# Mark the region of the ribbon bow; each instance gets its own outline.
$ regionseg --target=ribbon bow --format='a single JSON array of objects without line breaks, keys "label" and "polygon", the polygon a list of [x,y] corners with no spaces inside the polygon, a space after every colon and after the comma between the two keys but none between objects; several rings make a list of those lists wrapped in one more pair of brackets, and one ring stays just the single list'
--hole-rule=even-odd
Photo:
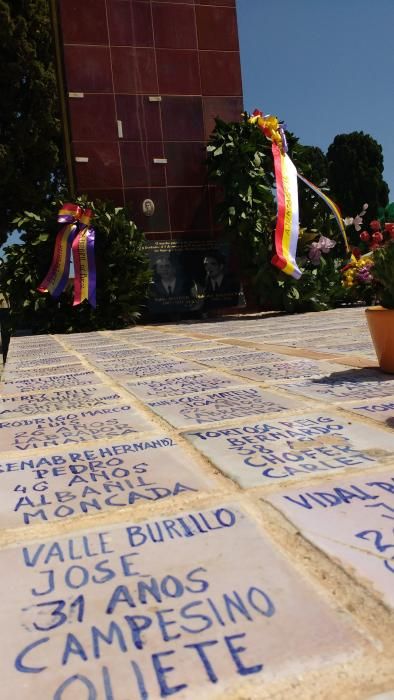
[{"label": "ribbon bow", "polygon": [[87,299],[92,306],[96,307],[96,275],[94,249],[95,235],[94,229],[89,227],[92,216],[92,210],[83,208],[75,204],[67,203],[59,210],[57,219],[58,223],[65,224],[57,234],[52,261],[48,273],[38,288],[38,291],[51,294],[54,298],[58,298],[65,288],[69,279],[71,251],[73,255],[75,275],[74,286],[74,307]]},{"label": "ribbon bow", "polygon": [[322,198],[330,209],[336,220],[343,236],[347,253],[350,250],[341,213],[336,204],[315,185],[298,173],[293,163],[287,153],[288,148],[284,129],[285,125],[272,115],[264,115],[260,110],[255,110],[253,116],[249,118],[249,122],[258,126],[268,139],[272,141],[272,146],[277,194],[277,219],[274,242],[275,252],[271,262],[285,273],[299,280],[302,273],[298,267],[295,259],[299,234],[299,218],[297,177],[310,187],[316,194]]}]

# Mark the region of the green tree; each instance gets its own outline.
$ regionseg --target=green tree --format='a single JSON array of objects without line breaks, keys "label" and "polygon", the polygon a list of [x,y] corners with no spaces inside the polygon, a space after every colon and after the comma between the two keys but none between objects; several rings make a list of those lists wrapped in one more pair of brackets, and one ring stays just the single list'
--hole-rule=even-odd
[{"label": "green tree", "polygon": [[[274,252],[273,235],[275,229],[276,215],[274,166],[270,142],[255,125],[249,123],[245,113],[243,121],[226,123],[218,118],[208,146],[208,170],[211,181],[217,184],[220,196],[216,211],[217,220],[222,226],[225,237],[233,243],[237,251],[244,284],[247,292],[252,288],[255,300],[266,308],[293,311],[318,310],[334,306],[343,302],[345,294],[341,284],[340,268],[342,264],[340,245],[331,256],[322,255],[319,266],[315,266],[308,257],[311,243],[319,238],[321,233],[339,239],[340,235],[332,221],[327,207],[319,202],[319,198],[305,189],[305,199],[311,210],[306,216],[310,230],[302,229],[296,257],[304,273],[299,281],[289,277],[272,265],[271,260]],[[288,133],[289,154],[300,171],[317,186],[325,184],[325,159],[320,150],[298,144],[298,140],[293,134]]]},{"label": "green tree", "polygon": [[379,208],[387,206],[389,189],[387,184],[383,179],[383,156],[382,147],[369,135],[362,132],[353,132],[349,134],[340,134],[335,137],[327,152],[328,168],[328,182],[333,198],[340,207],[343,216],[355,216],[361,209],[364,203],[368,203],[368,220],[377,218]]},{"label": "green tree", "polygon": [[144,236],[130,220],[127,210],[115,208],[112,203],[98,202],[94,204],[81,197],[75,201],[94,210],[92,225],[96,232],[95,251],[97,278],[97,306],[94,310],[87,301],[73,308],[72,288],[68,288],[57,300],[36,290],[48,271],[59,226],[57,222],[57,212],[60,207],[60,201],[36,214],[25,212],[17,223],[22,232],[22,245],[12,245],[5,248],[6,257],[0,268],[0,294],[3,294],[10,308],[9,329],[10,333],[19,328],[30,328],[35,333],[56,333],[121,328],[131,325],[138,317],[147,294],[151,276],[148,260],[144,250]]},{"label": "green tree", "polygon": [[5,241],[13,226],[12,221],[17,213],[24,210],[40,210],[45,203],[50,201],[64,183],[65,177],[62,153],[62,137],[53,54],[53,43],[48,0],[0,0],[0,90],[1,98],[0,121],[0,245]]},{"label": "green tree", "polygon": [[[321,189],[327,190],[328,166],[326,156],[320,148],[301,144],[298,139],[291,132],[287,136],[289,147],[289,153],[296,167],[298,172],[315,185]],[[300,225],[307,229],[318,229],[320,233],[327,235],[330,231],[330,213],[325,203],[306,184],[299,180],[298,185],[299,203]]]},{"label": "green tree", "polygon": [[269,276],[271,271],[270,259],[272,255],[272,233],[275,227],[276,206],[273,193],[274,183],[273,162],[270,143],[257,127],[248,122],[249,115],[245,114],[241,122],[225,122],[216,118],[216,125],[207,148],[208,154],[208,171],[211,182],[218,185],[218,203],[216,209],[217,222],[223,227],[224,235],[236,247],[244,277],[251,280],[262,267]]}]

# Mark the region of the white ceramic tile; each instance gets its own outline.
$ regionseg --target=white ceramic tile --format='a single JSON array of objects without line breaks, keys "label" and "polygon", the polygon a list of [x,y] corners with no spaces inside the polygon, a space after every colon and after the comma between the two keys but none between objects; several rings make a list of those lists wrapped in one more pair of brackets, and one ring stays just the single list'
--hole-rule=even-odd
[{"label": "white ceramic tile", "polygon": [[302,532],[305,537],[347,568],[351,575],[380,594],[388,605],[394,606],[394,468],[388,471],[373,472],[363,476],[339,477],[316,488],[303,488],[281,491],[280,493],[267,496],[268,500],[286,515]]},{"label": "white ceramic tile", "polygon": [[172,694],[186,700],[224,696],[246,680],[263,686],[271,680],[302,675],[312,669],[352,659],[368,646],[343,615],[335,612],[286,562],[252,520],[237,504],[224,504],[206,510],[187,512],[136,524],[98,529],[60,539],[32,542],[0,552],[0,593],[4,606],[0,651],[2,662],[2,692],[4,700],[40,698],[59,700],[158,699]]},{"label": "white ceramic tile", "polygon": [[81,446],[44,454],[37,452],[28,456],[15,455],[0,461],[0,527],[33,526],[40,523],[53,520],[59,523],[70,517],[112,510],[128,506],[158,503],[165,499],[214,489],[215,481],[204,475],[196,461],[167,435],[155,434],[144,439],[129,437],[121,437],[115,442],[99,442],[93,447],[85,448]]},{"label": "white ceramic tile", "polygon": [[293,480],[315,476],[325,476],[334,470],[357,468],[367,468],[389,460],[394,460],[394,439],[390,434],[377,428],[373,431],[366,430],[365,424],[357,420],[351,421],[339,414],[332,412],[317,413],[309,411],[300,416],[243,422],[233,427],[216,427],[184,433],[186,438],[226,474],[230,476],[245,488],[268,484],[287,483]]},{"label": "white ceramic tile", "polygon": [[302,402],[291,398],[279,397],[271,391],[261,389],[248,385],[239,388],[219,390],[215,392],[196,394],[179,398],[168,398],[145,402],[148,406],[174,426],[181,427],[238,418],[239,417],[283,412],[287,410],[295,410],[302,407]]},{"label": "white ceramic tile", "polygon": [[125,435],[141,431],[151,430],[156,427],[154,423],[149,422],[144,415],[128,404],[123,403],[106,407],[101,407],[68,413],[38,417],[32,416],[0,421],[0,451],[7,451],[12,450],[29,453],[32,449],[68,444],[76,444],[88,441]]}]

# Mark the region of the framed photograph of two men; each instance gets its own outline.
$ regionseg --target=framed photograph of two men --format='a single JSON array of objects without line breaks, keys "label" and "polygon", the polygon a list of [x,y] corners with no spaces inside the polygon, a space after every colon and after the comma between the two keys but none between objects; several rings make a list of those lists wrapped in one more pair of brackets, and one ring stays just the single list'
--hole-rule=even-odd
[{"label": "framed photograph of two men", "polygon": [[238,270],[229,246],[215,241],[166,241],[150,241],[146,243],[146,250],[150,260],[153,276],[148,304],[149,309],[153,314],[195,311],[207,312],[213,309],[244,307],[245,303]]}]

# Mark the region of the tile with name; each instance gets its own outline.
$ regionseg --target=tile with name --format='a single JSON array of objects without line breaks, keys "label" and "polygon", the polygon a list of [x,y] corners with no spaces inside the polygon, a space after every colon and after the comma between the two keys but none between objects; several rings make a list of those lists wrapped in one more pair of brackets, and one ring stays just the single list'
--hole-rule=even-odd
[{"label": "tile with name", "polygon": [[201,369],[201,367],[195,363],[178,361],[169,361],[167,362],[156,362],[158,363],[148,362],[145,364],[134,364],[127,366],[110,369],[106,369],[106,373],[112,377],[118,379],[130,379],[134,377],[147,377],[152,376],[186,372]]},{"label": "tile with name", "polygon": [[102,380],[94,371],[86,370],[87,371],[65,374],[54,376],[42,377],[38,376],[24,379],[7,380],[2,382],[0,386],[0,395],[7,394],[25,393],[31,391],[38,391],[56,389],[73,386],[101,384]]},{"label": "tile with name", "polygon": [[186,394],[216,389],[231,386],[239,386],[239,382],[237,382],[232,378],[223,374],[212,372],[202,372],[199,374],[191,374],[179,376],[171,376],[164,379],[159,379],[148,381],[129,383],[127,386],[128,390],[142,400],[150,400],[154,397],[182,396]]},{"label": "tile with name", "polygon": [[101,406],[105,406],[116,401],[122,400],[121,395],[111,388],[104,385],[94,385],[78,388],[74,388],[40,393],[12,396],[0,398],[0,420],[14,416],[25,415],[37,415],[70,409],[87,408],[92,408]]},{"label": "tile with name", "polygon": [[229,368],[234,367],[241,368],[256,365],[260,363],[268,363],[281,360],[286,361],[288,356],[270,352],[249,350],[248,349],[241,353],[241,348],[237,347],[233,352],[226,355],[209,357],[198,360],[202,363],[211,366],[215,366]]},{"label": "tile with name", "polygon": [[18,455],[0,461],[0,486],[2,497],[0,503],[0,527],[32,526],[47,521],[62,522],[66,518],[136,505],[151,504],[180,495],[214,490],[216,483],[211,477],[205,476],[197,462],[168,436],[159,434],[141,440],[128,437],[87,448],[80,447],[49,454],[32,453],[22,459]]},{"label": "tile with name", "polygon": [[144,401],[148,406],[175,427],[186,427],[191,424],[201,424],[260,414],[278,413],[289,410],[297,410],[306,407],[298,401],[291,398],[280,397],[276,394],[250,385],[231,389],[224,389],[214,392],[197,394],[176,398],[161,399],[154,401]]},{"label": "tile with name", "polygon": [[287,490],[266,497],[267,499],[301,530],[302,535],[331,557],[340,561],[354,578],[358,578],[363,586],[366,582],[381,595],[387,604],[394,608],[394,468],[388,471],[372,472],[365,476],[338,478],[325,483],[317,490],[312,488]]},{"label": "tile with name", "polygon": [[358,402],[357,404],[346,404],[346,410],[376,421],[383,423],[388,428],[394,428],[394,395],[383,399],[376,399],[373,401]]},{"label": "tile with name", "polygon": [[23,359],[13,360],[7,358],[6,368],[15,370],[16,369],[29,369],[44,366],[50,366],[67,365],[78,360],[76,356],[69,354],[59,355],[54,357],[31,359],[28,355]]},{"label": "tile with name", "polygon": [[186,359],[191,357],[192,355],[200,360],[206,358],[208,359],[218,357],[231,355],[239,353],[239,347],[229,346],[221,345],[223,346],[218,346],[216,342],[208,347],[204,347],[204,349],[201,349],[201,344],[198,345],[198,349],[194,350],[191,349],[183,350],[177,353],[177,355]]},{"label": "tile with name", "polygon": [[305,396],[324,400],[324,402],[336,402],[353,401],[358,399],[365,400],[376,397],[381,397],[394,395],[394,376],[376,371],[372,369],[364,370],[349,369],[341,372],[335,373],[327,377],[313,378],[286,384],[281,387],[287,391]]},{"label": "tile with name", "polygon": [[239,376],[258,381],[268,380],[272,381],[286,379],[290,380],[303,377],[311,377],[330,374],[342,368],[340,366],[310,361],[301,361],[294,360],[285,362],[277,362],[255,366],[250,366],[243,369],[238,369],[230,368],[230,371],[235,372]]},{"label": "tile with name", "polygon": [[143,414],[129,404],[114,405],[55,415],[35,417],[11,418],[0,421],[0,451],[22,451],[29,452],[34,449],[69,444],[76,444],[100,439],[126,435],[137,432],[155,429],[156,425],[146,419]]},{"label": "tile with name", "polygon": [[316,345],[316,350],[324,350],[325,348],[331,353],[337,352],[341,354],[352,354],[356,353],[360,354],[366,351],[374,354],[374,349],[371,341],[365,342],[361,337],[355,338],[353,342],[339,343],[333,343],[322,345],[323,344]]},{"label": "tile with name", "polygon": [[86,355],[86,358],[93,364],[98,367],[105,367],[107,365],[111,367],[116,366],[124,366],[136,364],[143,365],[148,365],[154,362],[159,362],[163,360],[163,354],[151,354],[148,349],[143,352],[140,354],[131,353],[128,355],[119,355],[115,353],[103,356],[96,356]]},{"label": "tile with name", "polygon": [[38,375],[41,377],[53,377],[71,373],[75,373],[86,370],[86,366],[82,365],[78,360],[78,358],[74,358],[74,363],[65,365],[44,367],[25,368],[19,369],[10,368],[6,365],[2,380],[4,381],[15,380],[15,379],[19,380],[36,377]]},{"label": "tile with name", "polygon": [[215,427],[208,429],[188,432],[184,435],[197,449],[211,460],[218,468],[245,488],[276,484],[314,476],[327,476],[330,472],[342,469],[367,468],[394,460],[394,440],[390,434],[378,428],[371,433],[366,430],[365,424],[359,421],[350,422],[340,414],[308,412],[299,417],[294,416],[283,419],[261,420],[225,428]]},{"label": "tile with name", "polygon": [[7,358],[10,359],[15,360],[15,359],[23,361],[28,353],[29,359],[38,359],[63,355],[67,351],[60,345],[56,347],[51,347],[40,349],[33,349],[21,348],[16,351],[11,349],[8,353]]},{"label": "tile with name", "polygon": [[40,698],[91,700],[138,698],[153,700],[173,695],[186,700],[233,696],[245,681],[264,689],[268,681],[298,677],[324,666],[343,663],[369,650],[369,643],[351,624],[350,619],[328,605],[307,580],[300,577],[241,506],[232,502],[202,510],[194,510],[133,524],[112,526],[7,548],[0,552],[0,595],[5,604],[0,649],[2,664],[2,691],[4,700]]}]

